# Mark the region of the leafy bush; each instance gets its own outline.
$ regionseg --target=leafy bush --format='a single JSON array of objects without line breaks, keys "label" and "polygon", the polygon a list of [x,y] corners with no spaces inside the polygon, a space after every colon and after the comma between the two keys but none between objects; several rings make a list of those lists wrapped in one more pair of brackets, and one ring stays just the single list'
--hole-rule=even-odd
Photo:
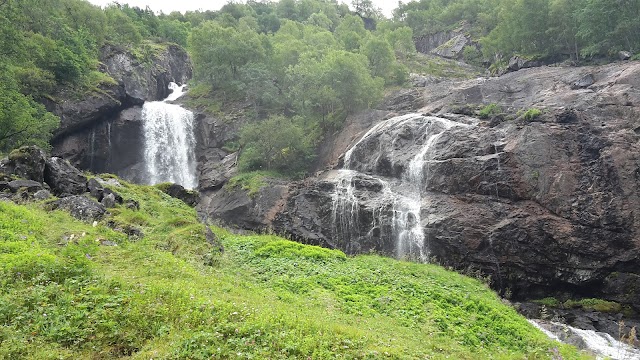
[{"label": "leafy bush", "polygon": [[241,171],[266,170],[274,170],[291,175],[297,175],[305,171],[314,156],[315,144],[317,140],[315,132],[306,130],[301,117],[288,118],[283,116],[273,116],[265,120],[247,125],[242,130],[240,140],[243,147],[239,161]]},{"label": "leafy bush", "polygon": [[283,239],[279,239],[267,243],[256,250],[255,255],[263,257],[280,257],[294,259],[298,259],[302,258],[319,260],[332,259],[338,259],[345,260],[346,256],[344,253],[338,250],[332,250],[316,246],[303,245],[303,244]]},{"label": "leafy bush", "polygon": [[519,115],[520,116],[526,121],[532,121],[536,119],[542,115],[544,113],[539,109],[535,108],[531,108],[525,111],[521,111]]},{"label": "leafy bush", "polygon": [[235,176],[231,178],[225,186],[229,188],[234,188],[239,187],[243,190],[248,191],[247,195],[251,197],[255,196],[259,191],[263,187],[267,184],[264,180],[265,177],[280,177],[280,174],[275,172],[265,171],[251,171],[253,172],[242,173]]},{"label": "leafy bush", "polygon": [[463,50],[463,59],[468,63],[474,65],[478,65],[476,66],[482,65],[483,61],[483,56],[481,51],[475,46],[465,46]]},{"label": "leafy bush", "polygon": [[591,298],[586,299],[576,300],[568,300],[563,303],[564,308],[582,308],[586,310],[591,310],[600,312],[617,313],[622,310],[622,306],[618,303],[610,301],[599,299]]},{"label": "leafy bush", "polygon": [[479,112],[479,117],[484,119],[489,118],[493,116],[495,116],[501,113],[502,111],[501,107],[498,104],[492,103],[483,107]]}]

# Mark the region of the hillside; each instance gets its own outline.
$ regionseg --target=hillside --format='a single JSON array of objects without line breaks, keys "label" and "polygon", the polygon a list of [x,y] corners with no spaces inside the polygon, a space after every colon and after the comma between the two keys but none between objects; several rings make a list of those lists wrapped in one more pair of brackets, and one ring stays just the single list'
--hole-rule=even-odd
[{"label": "hillside", "polygon": [[[553,358],[560,352],[565,359],[584,358],[571,348],[551,341],[497,297],[485,284],[432,265],[423,265],[374,256],[346,257],[342,252],[294,243],[273,235],[235,235],[215,227],[213,236],[197,219],[194,209],[154,188],[111,179],[111,188],[127,200],[139,201],[140,210],[117,204],[105,219],[91,224],[74,219],[66,211],[49,211],[51,200],[19,204],[0,200],[0,255],[1,271],[0,314],[0,359],[27,359],[128,358],[132,359],[305,358],[479,359]],[[122,229],[137,229],[136,236],[127,236]]]}]

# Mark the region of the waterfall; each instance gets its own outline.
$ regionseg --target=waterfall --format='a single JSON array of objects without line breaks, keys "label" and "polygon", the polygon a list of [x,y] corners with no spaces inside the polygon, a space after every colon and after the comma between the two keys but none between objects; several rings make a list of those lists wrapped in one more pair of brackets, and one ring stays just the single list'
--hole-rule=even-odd
[{"label": "waterfall", "polygon": [[597,356],[597,359],[610,359],[615,360],[632,359],[636,359],[640,358],[640,350],[625,343],[615,339],[609,334],[590,330],[586,330],[575,328],[565,324],[554,322],[539,320],[527,320],[534,326],[540,330],[551,339],[572,344],[579,348],[590,352]]},{"label": "waterfall", "polygon": [[144,160],[147,177],[147,183],[154,184],[165,182],[171,182],[179,184],[186,188],[193,189],[197,187],[196,166],[194,151],[195,146],[194,123],[194,117],[192,112],[185,109],[178,105],[167,103],[182,97],[184,87],[171,82],[169,88],[173,91],[164,101],[145,102],[142,110],[144,141]]},{"label": "waterfall", "polygon": [[[417,114],[409,114],[390,119],[379,123],[373,127],[346,152],[344,158],[344,168],[338,171],[334,179],[335,188],[332,197],[332,215],[334,235],[339,238],[352,238],[361,234],[367,230],[385,228],[384,221],[392,233],[382,235],[390,236],[395,245],[395,254],[397,258],[427,262],[429,254],[426,244],[421,215],[422,209],[422,193],[428,185],[429,164],[434,161],[436,143],[447,130],[457,126],[470,126],[438,117],[427,117]],[[355,180],[358,175],[373,177],[354,170],[357,164],[353,153],[366,143],[369,139],[391,130],[405,125],[411,121],[420,121],[425,124],[420,128],[425,132],[415,141],[419,149],[407,164],[400,180],[393,179],[387,180],[375,178],[382,186],[382,190],[376,193],[374,204],[369,205],[374,216],[372,224],[362,224],[360,218],[360,207]],[[391,210],[390,216],[384,216],[386,208]],[[417,143],[420,139],[424,139],[421,144]]]}]

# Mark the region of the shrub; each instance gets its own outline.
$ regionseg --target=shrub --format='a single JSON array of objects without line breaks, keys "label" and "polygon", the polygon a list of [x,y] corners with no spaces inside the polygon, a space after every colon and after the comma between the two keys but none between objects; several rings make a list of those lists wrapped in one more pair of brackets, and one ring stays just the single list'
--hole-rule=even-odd
[{"label": "shrub", "polygon": [[498,104],[492,103],[483,107],[479,112],[479,117],[485,119],[492,117],[501,113],[502,111],[501,107]]},{"label": "shrub", "polygon": [[469,64],[476,65],[482,65],[483,59],[483,57],[481,51],[475,46],[465,46],[463,50],[463,60]]},{"label": "shrub", "polygon": [[297,175],[304,171],[314,156],[315,132],[306,130],[300,117],[290,118],[282,116],[273,116],[265,120],[245,126],[242,131],[240,141],[244,148],[240,156],[239,163],[240,169],[244,171],[265,170],[274,170],[284,174]]},{"label": "shrub", "polygon": [[521,115],[525,121],[532,121],[536,119],[542,115],[542,111],[540,109],[534,108],[530,108],[522,113]]}]

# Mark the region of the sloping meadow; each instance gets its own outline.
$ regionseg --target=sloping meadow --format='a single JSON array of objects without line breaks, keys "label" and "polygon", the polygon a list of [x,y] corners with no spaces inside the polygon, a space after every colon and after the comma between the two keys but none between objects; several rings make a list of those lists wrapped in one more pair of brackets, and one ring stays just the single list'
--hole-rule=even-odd
[{"label": "sloping meadow", "polygon": [[[105,359],[120,358],[143,359],[380,359],[559,359],[589,358],[574,349],[549,340],[480,282],[434,266],[398,261],[377,256],[346,257],[342,252],[299,244],[271,235],[237,236],[217,227],[213,230],[224,251],[206,241],[206,227],[198,222],[194,209],[152,187],[132,185],[122,181],[117,190],[123,197],[140,202],[140,210],[117,206],[106,219],[96,224],[85,224],[60,211],[46,211],[46,203],[15,204],[0,201],[0,359]],[[136,236],[125,235],[127,228],[137,228]]]}]

